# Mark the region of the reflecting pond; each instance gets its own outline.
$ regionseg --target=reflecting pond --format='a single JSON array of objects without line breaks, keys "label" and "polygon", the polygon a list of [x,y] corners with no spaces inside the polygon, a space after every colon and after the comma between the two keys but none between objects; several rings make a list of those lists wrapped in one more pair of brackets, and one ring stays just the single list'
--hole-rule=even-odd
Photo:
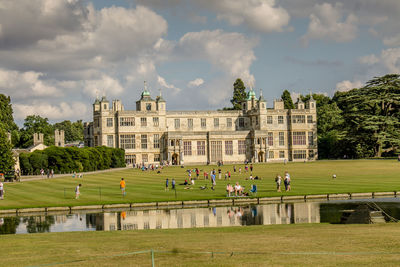
[{"label": "reflecting pond", "polygon": [[380,213],[386,221],[400,219],[400,200],[395,198],[387,199],[356,200],[336,201],[289,203],[283,203],[256,205],[198,208],[155,209],[145,210],[136,210],[90,213],[83,212],[71,214],[45,214],[37,216],[0,217],[0,234],[16,234],[50,232],[91,231],[135,230],[148,229],[167,229],[238,226],[305,223],[370,223],[371,212]]}]

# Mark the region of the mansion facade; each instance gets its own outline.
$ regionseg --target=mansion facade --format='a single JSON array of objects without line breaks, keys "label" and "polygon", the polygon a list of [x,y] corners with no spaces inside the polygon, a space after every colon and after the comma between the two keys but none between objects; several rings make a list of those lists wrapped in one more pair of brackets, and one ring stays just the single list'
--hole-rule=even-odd
[{"label": "mansion facade", "polygon": [[298,99],[295,109],[284,109],[284,102],[280,100],[275,100],[272,108],[267,108],[267,103],[261,93],[258,99],[252,89],[247,94],[247,99],[241,103],[242,110],[194,111],[166,111],[166,102],[160,95],[153,99],[145,86],[140,99],[136,103],[136,110],[125,110],[120,100],[114,100],[110,103],[104,96],[93,103],[93,122],[84,124],[85,146],[101,146],[116,147],[124,149],[127,164],[158,164],[167,162],[174,165],[193,164],[214,164],[220,161],[227,163],[260,162],[301,161],[309,161],[317,159],[317,123],[316,102],[312,98],[305,103]]}]

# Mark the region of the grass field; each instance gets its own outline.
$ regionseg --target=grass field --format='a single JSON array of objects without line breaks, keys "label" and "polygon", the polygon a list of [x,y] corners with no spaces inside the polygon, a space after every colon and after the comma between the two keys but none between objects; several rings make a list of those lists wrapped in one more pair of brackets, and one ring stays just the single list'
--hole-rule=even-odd
[{"label": "grass field", "polygon": [[[51,266],[57,263],[65,263],[61,266],[151,266],[151,260],[150,253],[134,255],[128,253],[152,249],[156,250],[155,257],[155,266],[398,266],[400,259],[400,227],[394,223],[373,225],[338,225],[316,224],[284,225],[193,229],[91,232],[50,233],[22,235],[5,235],[0,237],[0,266],[19,266],[36,265]],[[199,252],[229,252],[224,254],[196,254]],[[157,253],[157,251],[173,251],[178,253]],[[240,252],[250,252],[255,254],[240,254]],[[236,252],[232,256],[230,252]]]},{"label": "grass field", "polygon": [[[174,167],[164,168],[160,174],[155,171],[147,171],[143,172],[137,169],[126,169],[113,172],[108,172],[86,175],[81,179],[69,177],[38,180],[32,181],[23,181],[19,183],[5,183],[5,200],[0,200],[0,209],[30,207],[62,206],[100,204],[161,201],[213,199],[226,198],[225,189],[228,182],[234,183],[237,181],[248,189],[252,183],[256,183],[258,187],[258,197],[269,196],[338,193],[361,192],[400,191],[400,163],[394,160],[349,160],[345,161],[321,161],[305,163],[273,164],[254,164],[253,176],[258,176],[263,179],[259,181],[244,180],[251,174],[244,172],[244,165],[236,165],[237,169],[242,168],[242,174],[234,173],[231,165],[222,166],[222,179],[217,181],[216,191],[209,189],[200,191],[199,186],[206,184],[210,188],[210,180],[203,180],[203,171],[192,189],[185,190],[183,186],[177,186],[176,192],[171,190],[165,191],[165,178],[175,178],[177,184],[182,183],[187,176],[186,168]],[[278,172],[283,176],[286,169],[291,175],[292,192],[277,193],[275,189],[274,178]],[[121,177],[125,178],[127,186],[127,195],[122,197],[119,187]],[[82,184],[80,200],[74,200],[74,188],[78,183]],[[232,173],[232,181],[224,181],[224,173],[229,169]],[[217,166],[196,166],[209,172]],[[337,178],[332,180],[332,174],[336,174]]]}]

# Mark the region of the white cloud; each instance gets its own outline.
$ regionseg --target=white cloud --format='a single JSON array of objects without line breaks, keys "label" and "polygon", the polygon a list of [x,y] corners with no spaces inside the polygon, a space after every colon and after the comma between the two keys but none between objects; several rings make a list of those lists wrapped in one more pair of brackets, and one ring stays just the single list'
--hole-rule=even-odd
[{"label": "white cloud", "polygon": [[84,91],[88,96],[95,97],[99,95],[116,96],[117,96],[121,95],[124,91],[124,89],[119,82],[119,81],[107,75],[104,74],[103,73],[99,79],[92,80],[88,80],[84,82]]},{"label": "white cloud", "polygon": [[367,65],[373,72],[374,76],[382,74],[391,73],[400,73],[400,47],[395,48],[390,48],[382,50],[380,55],[371,55],[365,56],[360,58],[360,63]]},{"label": "white cloud", "polygon": [[210,0],[202,2],[202,5],[208,7],[218,13],[216,18],[227,21],[232,25],[238,25],[243,24],[252,29],[262,32],[268,32],[283,31],[285,27],[289,24],[290,17],[288,12],[283,8],[279,6],[276,6],[275,0],[254,0],[250,1],[234,0],[221,0],[218,1]]},{"label": "white cloud", "polygon": [[336,91],[345,92],[355,88],[359,88],[363,86],[363,83],[360,81],[354,81],[352,82],[348,80],[345,80],[336,84]]},{"label": "white cloud", "polygon": [[59,120],[69,118],[82,119],[82,117],[87,118],[88,105],[86,103],[78,102],[74,102],[70,103],[62,102],[57,105],[52,104],[39,101],[34,101],[30,104],[21,104],[19,103],[13,104],[14,116],[17,119],[21,120],[25,119],[29,115],[39,115],[47,118],[51,120]]},{"label": "white cloud", "polygon": [[54,97],[63,96],[62,92],[47,82],[41,79],[44,75],[43,73],[35,72],[34,71],[22,72],[7,70],[0,68],[0,88],[9,94],[17,98],[43,97],[45,96],[49,97]]},{"label": "white cloud", "polygon": [[224,72],[233,78],[240,77],[248,86],[253,86],[255,81],[254,76],[250,72],[250,66],[256,58],[254,54],[253,48],[257,45],[258,41],[254,39],[249,39],[239,33],[227,33],[220,30],[211,31],[191,32],[185,34],[179,41],[177,48],[177,52],[182,56],[200,60],[206,60],[219,70]]},{"label": "white cloud", "polygon": [[204,82],[204,80],[200,78],[195,78],[197,79],[191,81],[186,85],[189,87],[197,87],[203,84]]},{"label": "white cloud", "polygon": [[356,36],[358,28],[357,25],[358,18],[353,14],[348,14],[344,20],[345,11],[342,3],[337,3],[334,5],[327,3],[321,4],[316,4],[314,8],[314,12],[310,16],[310,21],[307,32],[302,38],[302,40],[306,45],[310,39],[317,39],[338,42],[348,42],[354,40]]},{"label": "white cloud", "polygon": [[163,87],[170,89],[173,89],[173,93],[178,93],[182,90],[181,89],[177,87],[172,84],[167,83],[165,79],[166,78],[164,78],[160,76],[158,76],[157,79],[158,84]]}]

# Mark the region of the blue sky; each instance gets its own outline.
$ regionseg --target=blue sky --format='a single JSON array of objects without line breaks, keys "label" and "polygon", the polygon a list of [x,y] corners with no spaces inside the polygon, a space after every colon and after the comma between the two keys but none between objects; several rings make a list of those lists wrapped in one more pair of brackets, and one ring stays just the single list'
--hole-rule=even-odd
[{"label": "blue sky", "polygon": [[400,0],[349,0],[345,1],[319,0],[219,0],[137,0],[101,1],[73,0],[65,1],[43,0],[22,1],[2,0],[0,6],[0,92],[11,96],[15,118],[20,125],[27,115],[36,114],[49,118],[52,122],[64,120],[91,120],[91,105],[97,96],[106,95],[109,100],[121,99],[126,109],[134,109],[134,103],[139,98],[145,79],[153,96],[161,89],[169,110],[215,109],[229,106],[232,95],[232,85],[238,76],[243,79],[247,87],[252,86],[258,95],[261,88],[269,104],[286,89],[295,97],[312,91],[332,96],[336,90],[348,90],[362,85],[375,76],[400,72]]}]

